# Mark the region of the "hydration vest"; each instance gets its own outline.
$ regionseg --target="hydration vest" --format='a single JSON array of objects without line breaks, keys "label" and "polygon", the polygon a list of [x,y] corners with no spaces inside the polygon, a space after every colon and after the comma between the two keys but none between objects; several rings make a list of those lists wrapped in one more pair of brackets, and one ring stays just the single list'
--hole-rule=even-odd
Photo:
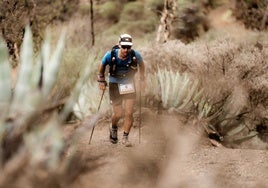
[{"label": "hydration vest", "polygon": [[123,75],[118,75],[117,72],[117,68],[116,53],[116,49],[119,49],[119,47],[118,45],[114,45],[111,51],[111,62],[109,72],[110,75],[114,77],[124,77],[130,74],[131,72],[132,74],[135,73],[137,70],[137,61],[135,52],[132,48],[129,53],[131,57],[131,61],[125,65],[127,67],[128,71],[128,73]]}]

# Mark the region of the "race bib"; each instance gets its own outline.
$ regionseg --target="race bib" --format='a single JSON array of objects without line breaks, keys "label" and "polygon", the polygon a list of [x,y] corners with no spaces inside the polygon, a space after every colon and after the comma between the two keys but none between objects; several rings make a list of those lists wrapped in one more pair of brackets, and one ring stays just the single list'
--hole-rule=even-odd
[{"label": "race bib", "polygon": [[135,88],[133,83],[129,83],[127,84],[119,84],[119,93],[121,94],[125,94],[134,93],[135,92]]}]

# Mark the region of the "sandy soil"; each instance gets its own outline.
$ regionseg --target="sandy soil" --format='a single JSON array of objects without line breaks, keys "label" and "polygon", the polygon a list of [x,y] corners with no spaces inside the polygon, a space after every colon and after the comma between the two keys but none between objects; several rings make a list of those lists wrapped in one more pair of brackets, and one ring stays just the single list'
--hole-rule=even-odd
[{"label": "sandy soil", "polygon": [[[127,187],[130,188],[198,187],[264,187],[268,186],[268,165],[266,161],[268,160],[268,150],[229,149],[223,146],[217,147],[213,146],[209,139],[205,135],[199,121],[193,117],[165,115],[156,114],[147,109],[143,109],[141,127],[139,136],[138,115],[135,113],[135,123],[130,135],[130,140],[133,144],[133,147],[126,147],[121,144],[110,144],[108,137],[108,132],[109,122],[103,120],[96,125],[91,144],[88,144],[91,131],[87,131],[83,136],[79,138],[76,152],[80,153],[84,161],[84,170],[73,183],[70,187],[89,188],[87,187],[100,188],[108,188],[112,187],[123,188]],[[119,130],[119,139],[121,139],[122,133],[122,127]],[[82,127],[86,124],[82,124],[77,127]]]}]

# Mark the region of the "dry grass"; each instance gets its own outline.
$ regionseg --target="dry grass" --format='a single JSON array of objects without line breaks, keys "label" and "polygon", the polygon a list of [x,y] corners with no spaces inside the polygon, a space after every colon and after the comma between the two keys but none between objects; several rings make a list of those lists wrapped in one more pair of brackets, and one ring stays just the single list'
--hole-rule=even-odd
[{"label": "dry grass", "polygon": [[[142,53],[146,62],[148,73],[152,73],[157,72],[157,67],[161,70],[167,69],[181,73],[186,73],[190,75],[192,79],[199,82],[199,86],[203,91],[202,95],[212,108],[207,117],[215,128],[218,130],[221,135],[225,136],[232,130],[243,125],[244,129],[237,132],[243,131],[243,134],[232,135],[233,141],[251,133],[260,124],[267,118],[267,66],[265,62],[267,61],[267,42],[265,42],[266,35],[261,34],[257,36],[255,35],[248,36],[247,40],[241,41],[233,40],[229,37],[209,42],[198,42],[185,45],[177,41],[173,41],[160,45],[154,45],[154,47],[143,49]],[[165,88],[165,92],[167,93],[177,87],[179,83],[173,83],[169,88]],[[155,82],[155,86],[150,85],[150,89],[159,87],[159,83]]]}]

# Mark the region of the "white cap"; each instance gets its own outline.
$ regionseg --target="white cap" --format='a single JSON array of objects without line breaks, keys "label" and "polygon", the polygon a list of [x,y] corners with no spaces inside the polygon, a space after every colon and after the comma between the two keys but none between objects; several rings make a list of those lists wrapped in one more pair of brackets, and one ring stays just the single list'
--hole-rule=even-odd
[{"label": "white cap", "polygon": [[122,34],[121,36],[120,34],[119,43],[120,45],[124,45],[131,46],[133,45],[132,40],[132,39],[131,35],[127,34]]}]

